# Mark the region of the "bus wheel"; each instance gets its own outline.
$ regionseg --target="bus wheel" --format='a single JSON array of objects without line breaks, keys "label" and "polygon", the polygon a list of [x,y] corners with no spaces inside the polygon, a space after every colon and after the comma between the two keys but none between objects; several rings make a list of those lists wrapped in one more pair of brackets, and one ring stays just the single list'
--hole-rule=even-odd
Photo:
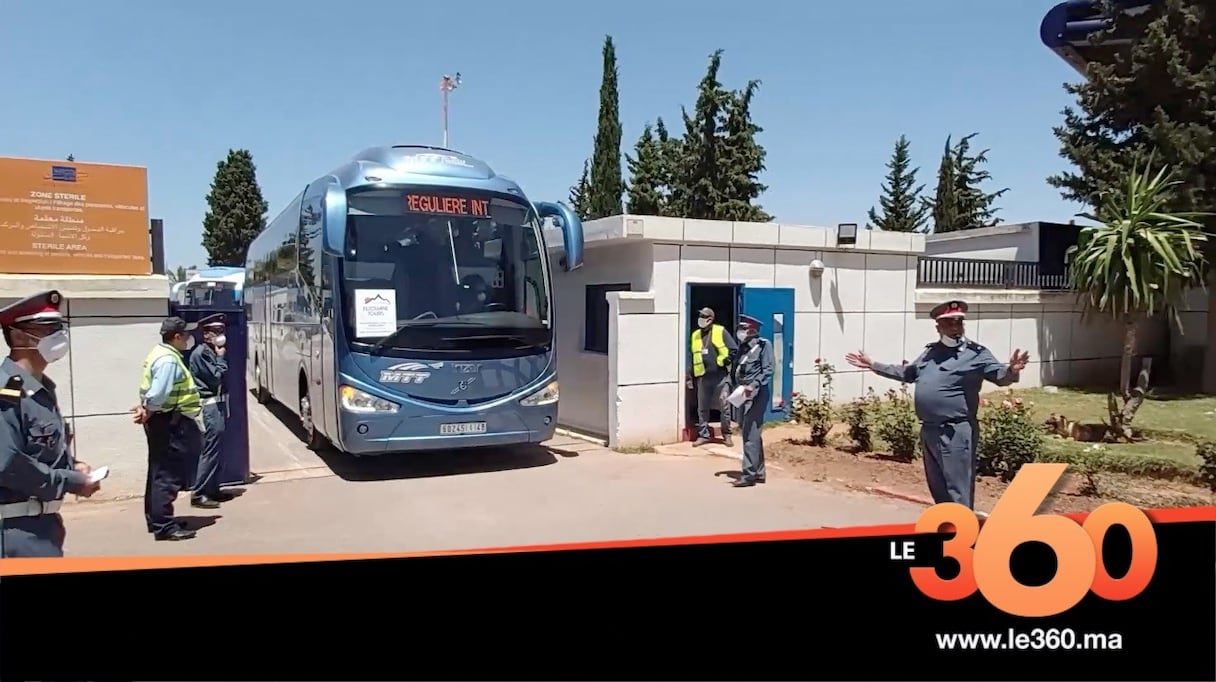
[{"label": "bus wheel", "polygon": [[321,448],[323,443],[323,438],[317,431],[314,424],[311,409],[311,404],[307,392],[302,391],[299,406],[301,423],[305,433],[305,443],[310,450],[317,450]]}]

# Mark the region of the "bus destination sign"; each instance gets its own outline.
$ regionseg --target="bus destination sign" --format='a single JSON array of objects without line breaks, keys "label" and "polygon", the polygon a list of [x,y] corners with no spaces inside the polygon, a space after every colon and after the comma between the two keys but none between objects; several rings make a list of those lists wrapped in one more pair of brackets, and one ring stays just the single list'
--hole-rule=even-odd
[{"label": "bus destination sign", "polygon": [[406,207],[409,212],[487,218],[491,217],[490,210],[490,203],[488,199],[477,199],[462,197],[426,194],[405,194]]}]

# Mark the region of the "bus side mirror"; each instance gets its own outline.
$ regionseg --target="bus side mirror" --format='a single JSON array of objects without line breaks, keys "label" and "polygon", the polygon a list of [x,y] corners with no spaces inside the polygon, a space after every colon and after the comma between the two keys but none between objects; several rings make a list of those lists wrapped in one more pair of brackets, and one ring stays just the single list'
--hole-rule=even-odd
[{"label": "bus side mirror", "polygon": [[582,266],[584,241],[583,228],[581,221],[578,217],[570,208],[559,202],[541,202],[535,205],[540,219],[551,218],[562,232],[565,252],[563,266],[566,271],[573,271]]}]

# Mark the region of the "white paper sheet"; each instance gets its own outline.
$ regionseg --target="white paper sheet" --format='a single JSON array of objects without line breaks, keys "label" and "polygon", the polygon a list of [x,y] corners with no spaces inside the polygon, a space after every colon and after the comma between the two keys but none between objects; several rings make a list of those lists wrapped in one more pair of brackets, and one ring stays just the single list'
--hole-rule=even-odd
[{"label": "white paper sheet", "polygon": [[737,408],[742,406],[746,402],[747,398],[745,391],[746,386],[738,386],[726,399],[728,403]]},{"label": "white paper sheet", "polygon": [[103,466],[99,468],[91,471],[89,477],[89,481],[92,483],[98,482],[109,476],[109,466]]},{"label": "white paper sheet", "polygon": [[356,289],[355,294],[355,307],[356,337],[382,337],[395,332],[397,328],[396,291],[392,289]]}]

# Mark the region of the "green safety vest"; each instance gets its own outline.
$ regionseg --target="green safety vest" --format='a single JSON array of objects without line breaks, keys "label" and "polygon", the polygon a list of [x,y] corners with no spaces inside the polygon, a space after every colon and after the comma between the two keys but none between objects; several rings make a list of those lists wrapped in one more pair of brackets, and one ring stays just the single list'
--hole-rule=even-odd
[{"label": "green safety vest", "polygon": [[177,350],[160,343],[153,348],[144,361],[139,392],[141,404],[145,395],[151,386],[152,377],[151,368],[154,362],[165,356],[171,356],[179,367],[181,375],[172,387],[169,396],[160,409],[166,412],[177,411],[193,419],[201,415],[201,400],[191,375],[181,355]]},{"label": "green safety vest", "polygon": [[[715,365],[720,368],[724,367],[729,355],[729,350],[725,343],[724,338],[725,329],[722,325],[713,324],[710,328],[710,342],[715,351]],[[699,377],[705,374],[706,370],[702,348],[702,332],[699,328],[691,334],[691,350],[693,366],[693,376]]]}]

